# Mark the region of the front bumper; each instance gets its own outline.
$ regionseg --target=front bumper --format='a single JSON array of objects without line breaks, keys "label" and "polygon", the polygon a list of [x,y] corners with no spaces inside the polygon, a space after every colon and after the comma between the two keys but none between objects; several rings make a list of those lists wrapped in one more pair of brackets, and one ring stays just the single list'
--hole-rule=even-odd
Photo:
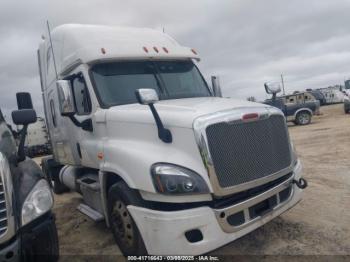
[{"label": "front bumper", "polygon": [[[154,255],[196,255],[203,254],[222,246],[237,239],[263,225],[289,209],[295,205],[301,200],[302,190],[298,188],[295,184],[289,183],[292,188],[290,197],[282,203],[276,206],[268,212],[254,218],[240,226],[229,228],[227,224],[223,223],[218,216],[218,211],[206,206],[186,210],[176,211],[157,211],[141,207],[132,206],[128,206],[128,209],[136,223],[143,238],[146,247],[149,254]],[[228,213],[239,210],[247,212],[245,208],[249,208],[257,203],[257,196],[245,201],[226,208]],[[199,241],[192,243],[186,238],[185,233],[192,230],[198,230],[202,233],[203,239]],[[293,178],[298,180],[301,176],[301,165],[299,161],[294,170]],[[262,201],[270,197],[274,189],[276,193],[276,187],[259,195],[259,200]]]},{"label": "front bumper", "polygon": [[0,247],[0,261],[12,262],[13,261],[57,261],[58,257],[58,240],[55,219],[52,213],[49,212],[20,229],[17,236],[12,240]]},{"label": "front bumper", "polygon": [[0,247],[0,261],[12,262],[16,261],[20,261],[20,241],[17,239],[15,239],[11,241]]}]

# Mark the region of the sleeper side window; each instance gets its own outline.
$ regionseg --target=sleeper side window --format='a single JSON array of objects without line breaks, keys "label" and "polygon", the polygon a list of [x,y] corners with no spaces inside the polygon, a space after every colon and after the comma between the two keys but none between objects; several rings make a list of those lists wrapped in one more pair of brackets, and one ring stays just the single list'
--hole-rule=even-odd
[{"label": "sleeper side window", "polygon": [[84,77],[80,74],[72,80],[72,85],[74,97],[74,100],[78,116],[79,115],[86,115],[91,113],[91,102],[89,94]]}]

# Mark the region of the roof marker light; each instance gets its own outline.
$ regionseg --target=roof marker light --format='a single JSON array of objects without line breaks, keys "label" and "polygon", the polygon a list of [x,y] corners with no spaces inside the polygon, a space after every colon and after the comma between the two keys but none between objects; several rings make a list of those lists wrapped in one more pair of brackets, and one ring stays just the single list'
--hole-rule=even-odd
[{"label": "roof marker light", "polygon": [[159,51],[157,47],[153,47],[154,51],[158,53]]},{"label": "roof marker light", "polygon": [[106,54],[106,52],[105,48],[101,48],[101,52],[102,54]]},{"label": "roof marker light", "polygon": [[196,50],[192,48],[191,50],[193,54],[194,53],[196,56],[197,54]]},{"label": "roof marker light", "polygon": [[163,49],[165,53],[169,53],[168,49],[165,47],[163,47]]},{"label": "roof marker light", "polygon": [[147,48],[147,47],[144,46],[143,49],[147,54],[149,52]]}]

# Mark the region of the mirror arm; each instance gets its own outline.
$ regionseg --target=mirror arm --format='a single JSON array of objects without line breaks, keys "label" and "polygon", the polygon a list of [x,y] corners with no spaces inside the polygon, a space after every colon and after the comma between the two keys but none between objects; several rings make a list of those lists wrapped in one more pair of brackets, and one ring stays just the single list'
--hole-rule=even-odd
[{"label": "mirror arm", "polygon": [[274,93],[272,95],[272,100],[275,101],[276,99],[276,95],[278,94]]},{"label": "mirror arm", "polygon": [[74,126],[75,124],[78,128],[79,127],[86,131],[93,132],[93,128],[92,121],[91,119],[87,119],[81,122],[79,122],[73,114],[69,114],[71,115],[68,115],[69,119],[73,122]]},{"label": "mirror arm", "polygon": [[18,147],[17,160],[20,162],[24,161],[26,157],[25,155],[24,148],[25,140],[26,138],[28,125],[24,125],[22,129],[19,131],[20,137],[20,142]]},{"label": "mirror arm", "polygon": [[163,124],[156,109],[155,108],[153,103],[150,103],[149,106],[155,120],[158,130],[158,137],[165,143],[171,143],[172,141],[172,135],[169,129],[166,129]]}]

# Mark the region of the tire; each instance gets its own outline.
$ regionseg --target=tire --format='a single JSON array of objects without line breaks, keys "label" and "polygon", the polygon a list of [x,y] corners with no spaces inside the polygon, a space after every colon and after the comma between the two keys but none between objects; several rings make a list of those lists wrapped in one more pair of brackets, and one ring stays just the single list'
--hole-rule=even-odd
[{"label": "tire", "polygon": [[139,255],[148,255],[141,235],[138,229],[136,224],[127,209],[127,206],[131,204],[134,205],[140,205],[141,201],[137,193],[128,187],[125,182],[121,181],[111,187],[108,193],[108,215],[112,232],[116,242],[124,256]]},{"label": "tire", "polygon": [[303,112],[299,112],[296,116],[295,123],[298,125],[307,125],[311,123],[311,119],[312,117],[310,112],[306,111],[301,111]]}]

